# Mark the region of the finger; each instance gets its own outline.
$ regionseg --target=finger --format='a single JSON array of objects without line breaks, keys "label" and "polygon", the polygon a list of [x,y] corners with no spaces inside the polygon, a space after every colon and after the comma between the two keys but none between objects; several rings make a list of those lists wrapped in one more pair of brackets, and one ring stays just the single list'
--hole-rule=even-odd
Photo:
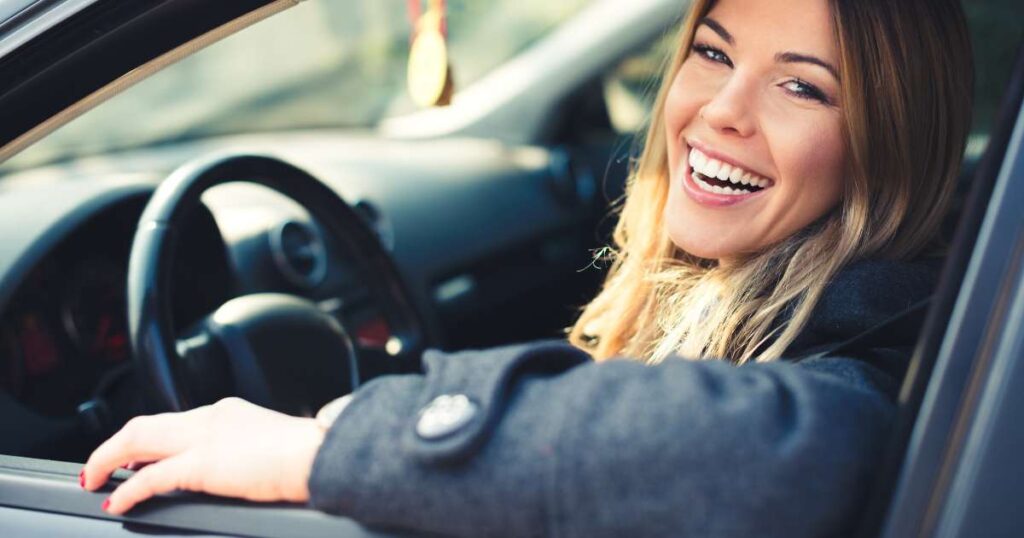
[{"label": "finger", "polygon": [[196,489],[196,487],[187,487],[200,477],[199,470],[192,457],[187,454],[180,454],[152,464],[137,472],[122,484],[116,488],[104,504],[104,509],[111,514],[119,515],[126,512],[139,503],[154,496],[180,489]]},{"label": "finger", "polygon": [[132,461],[122,467],[126,470],[133,471],[138,471],[154,462],[152,461]]},{"label": "finger", "polygon": [[102,487],[116,469],[131,462],[142,462],[157,461],[184,451],[189,445],[192,437],[189,432],[197,427],[194,423],[196,417],[189,417],[187,413],[177,414],[170,413],[158,415],[133,418],[117,433],[98,447],[90,456],[84,467],[84,487],[88,490],[94,490]]}]

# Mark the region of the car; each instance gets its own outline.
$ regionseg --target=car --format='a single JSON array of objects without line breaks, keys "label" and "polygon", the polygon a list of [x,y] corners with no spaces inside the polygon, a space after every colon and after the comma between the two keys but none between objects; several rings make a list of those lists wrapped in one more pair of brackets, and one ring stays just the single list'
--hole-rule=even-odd
[{"label": "car", "polygon": [[[76,478],[81,462],[98,443],[136,414],[201,405],[232,393],[295,414],[312,414],[318,405],[376,376],[416,371],[424,348],[460,349],[561,336],[605,275],[600,256],[660,71],[685,3],[665,0],[447,2],[454,98],[449,106],[418,111],[405,92],[405,64],[412,22],[400,0],[261,0],[209,1],[15,0],[0,3],[0,307],[0,534],[6,536],[128,536],[136,534],[259,536],[382,536],[390,533],[293,505],[263,505],[182,493],[154,499],[123,517],[99,510],[104,493],[82,492]],[[975,124],[966,153],[959,202],[949,224],[951,248],[900,398],[901,417],[859,532],[865,536],[1010,536],[1019,528],[1020,426],[1016,416],[1024,388],[1021,203],[1024,198],[1024,55],[1020,55],[1022,7],[1009,0],[966,0],[979,68]]]}]

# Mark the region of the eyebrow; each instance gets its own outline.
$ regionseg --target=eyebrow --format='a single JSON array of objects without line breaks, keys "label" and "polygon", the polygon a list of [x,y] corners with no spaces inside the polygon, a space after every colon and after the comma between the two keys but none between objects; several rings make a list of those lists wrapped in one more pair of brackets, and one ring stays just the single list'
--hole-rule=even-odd
[{"label": "eyebrow", "polygon": [[786,63],[805,63],[815,65],[826,69],[837,81],[841,80],[838,70],[834,65],[816,57],[808,55],[791,52],[778,53],[775,58],[777,62]]},{"label": "eyebrow", "polygon": [[721,37],[725,41],[730,45],[735,45],[735,40],[731,34],[717,21],[709,17],[704,17],[700,22],[700,24],[707,26]]},{"label": "eyebrow", "polygon": [[[818,66],[827,70],[837,81],[841,80],[838,69],[832,64],[814,56],[810,55],[792,52],[786,52],[775,55],[776,62],[785,63],[805,63]],[[706,26],[717,34],[731,46],[735,46],[735,39],[729,31],[724,28],[721,23],[710,17],[704,17],[699,24]]]}]

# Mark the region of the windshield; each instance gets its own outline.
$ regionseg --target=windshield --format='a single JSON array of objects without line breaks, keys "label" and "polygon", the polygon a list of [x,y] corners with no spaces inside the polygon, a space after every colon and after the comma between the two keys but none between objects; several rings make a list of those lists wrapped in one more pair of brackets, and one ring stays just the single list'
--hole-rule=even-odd
[{"label": "windshield", "polygon": [[[321,128],[370,128],[385,118],[416,110],[406,92],[406,72],[410,35],[407,0],[309,0],[225,39],[157,73],[64,126],[0,166],[0,171],[11,171],[93,154],[229,134]],[[447,0],[449,51],[457,93],[532,44],[579,10],[588,0]]]}]

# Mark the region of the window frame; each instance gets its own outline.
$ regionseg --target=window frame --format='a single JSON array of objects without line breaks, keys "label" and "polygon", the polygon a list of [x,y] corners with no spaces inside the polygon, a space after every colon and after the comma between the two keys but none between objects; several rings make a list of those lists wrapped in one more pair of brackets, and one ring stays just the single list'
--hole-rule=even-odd
[{"label": "window frame", "polygon": [[[15,21],[21,26],[5,27],[0,39],[0,161],[5,160],[53,130],[142,79],[150,73],[196,50],[297,3],[302,0],[234,0],[230,2],[204,2],[200,0],[143,0],[128,2],[113,0],[95,0],[82,5],[86,0],[64,0],[37,17]],[[29,39],[20,31],[35,26]]]},{"label": "window frame", "polygon": [[[902,538],[933,536],[939,525],[962,498],[962,491],[974,489],[961,483],[954,498],[953,479],[978,462],[965,457],[964,450],[976,421],[984,429],[987,410],[978,407],[1000,384],[993,376],[1017,357],[1006,357],[1006,342],[1020,338],[1022,329],[1016,312],[1024,306],[1024,298],[1018,297],[1024,264],[1024,220],[1019,217],[1024,190],[1024,47],[1020,50],[987,151],[975,175],[939,285],[936,300],[926,322],[900,395],[901,412],[860,536]],[[982,490],[978,493],[993,503],[1001,502],[996,493]],[[1016,512],[1008,510],[1001,517],[1013,518]]]}]

